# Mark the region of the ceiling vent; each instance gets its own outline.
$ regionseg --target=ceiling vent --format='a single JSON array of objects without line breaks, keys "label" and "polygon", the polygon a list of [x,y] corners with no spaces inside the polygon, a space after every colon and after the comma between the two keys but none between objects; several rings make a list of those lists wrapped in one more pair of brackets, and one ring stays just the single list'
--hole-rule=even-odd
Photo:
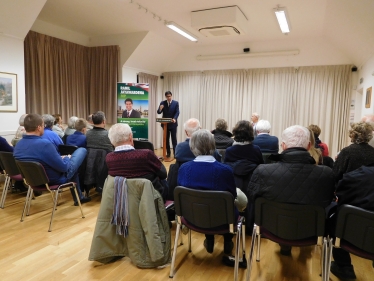
[{"label": "ceiling vent", "polygon": [[194,28],[207,37],[218,37],[230,35],[239,35],[247,33],[248,25],[248,20],[238,6],[228,6],[230,7],[225,7],[202,10],[195,11],[191,12],[191,24],[193,28]]}]

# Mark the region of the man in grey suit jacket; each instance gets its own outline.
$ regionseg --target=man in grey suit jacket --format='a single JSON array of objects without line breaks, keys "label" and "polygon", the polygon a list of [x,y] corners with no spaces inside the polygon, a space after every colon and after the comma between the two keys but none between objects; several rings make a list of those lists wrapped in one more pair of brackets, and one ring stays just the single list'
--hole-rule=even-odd
[{"label": "man in grey suit jacket", "polygon": [[132,108],[133,106],[133,102],[131,98],[127,98],[125,101],[126,110],[124,110],[122,114],[122,118],[141,118],[141,116],[140,112],[137,111]]}]

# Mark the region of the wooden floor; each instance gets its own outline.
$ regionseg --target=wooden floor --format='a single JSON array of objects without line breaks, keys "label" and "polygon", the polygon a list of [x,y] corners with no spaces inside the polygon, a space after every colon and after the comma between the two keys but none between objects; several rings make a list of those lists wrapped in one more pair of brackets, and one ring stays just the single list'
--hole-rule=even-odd
[{"label": "wooden floor", "polygon": [[[111,264],[103,265],[96,262],[87,261],[93,233],[100,204],[100,195],[93,193],[91,202],[83,205],[85,218],[81,218],[79,208],[74,206],[70,193],[66,190],[62,195],[61,204],[56,212],[52,232],[48,232],[52,204],[50,195],[45,194],[33,200],[29,216],[21,223],[20,219],[26,193],[21,194],[9,193],[5,205],[5,209],[0,209],[0,280],[109,280],[125,280],[144,281],[169,280],[169,274],[170,266],[163,269],[138,269],[128,258],[124,258]],[[261,250],[261,261],[253,264],[252,276],[251,280],[288,280],[309,281],[320,280],[320,247],[293,248],[291,258],[279,255],[279,246],[272,242],[262,239]],[[217,236],[213,254],[207,253],[203,246],[204,235],[192,233],[192,253],[187,252],[187,236],[183,237],[186,244],[178,246],[175,281],[188,280],[212,280],[216,281],[227,280],[233,280],[233,269],[221,264],[223,245],[223,238]],[[368,281],[374,280],[374,271],[371,262],[357,257],[353,257],[357,280]],[[239,269],[239,280],[245,280],[246,270]],[[250,237],[246,238],[246,249],[250,247]],[[174,242],[175,225],[173,223],[172,236]],[[331,281],[339,280],[334,276],[330,276]]]}]

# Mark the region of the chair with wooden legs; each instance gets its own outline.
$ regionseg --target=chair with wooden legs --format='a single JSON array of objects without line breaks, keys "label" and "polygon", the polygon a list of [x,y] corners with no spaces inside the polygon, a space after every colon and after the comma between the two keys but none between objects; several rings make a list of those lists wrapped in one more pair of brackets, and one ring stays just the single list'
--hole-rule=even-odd
[{"label": "chair with wooden legs", "polygon": [[79,197],[77,191],[75,182],[69,182],[64,184],[58,185],[48,185],[49,180],[44,168],[39,162],[34,162],[16,161],[17,165],[19,168],[26,184],[29,186],[21,218],[21,223],[24,219],[25,213],[28,217],[30,208],[33,190],[38,191],[46,191],[50,192],[53,202],[53,207],[48,232],[52,231],[52,226],[54,215],[56,208],[58,200],[58,195],[60,190],[67,188],[71,188],[74,192],[78,202],[83,219],[84,216]]},{"label": "chair with wooden legs", "polygon": [[12,180],[17,181],[22,181],[23,179],[17,166],[15,160],[13,156],[13,153],[9,152],[0,152],[0,162],[3,172],[5,176],[5,180],[2,194],[0,202],[0,208],[4,209],[6,197],[9,189],[11,188],[12,184]]}]

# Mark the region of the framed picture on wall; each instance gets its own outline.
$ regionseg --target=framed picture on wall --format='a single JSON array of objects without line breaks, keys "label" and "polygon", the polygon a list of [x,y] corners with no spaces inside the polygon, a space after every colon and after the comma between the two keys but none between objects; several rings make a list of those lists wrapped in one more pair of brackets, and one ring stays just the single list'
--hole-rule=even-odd
[{"label": "framed picture on wall", "polygon": [[0,112],[17,112],[17,78],[17,74],[10,73],[0,72]]},{"label": "framed picture on wall", "polygon": [[370,108],[371,106],[371,99],[372,91],[372,87],[371,87],[367,89],[366,92],[365,107],[366,108]]}]

